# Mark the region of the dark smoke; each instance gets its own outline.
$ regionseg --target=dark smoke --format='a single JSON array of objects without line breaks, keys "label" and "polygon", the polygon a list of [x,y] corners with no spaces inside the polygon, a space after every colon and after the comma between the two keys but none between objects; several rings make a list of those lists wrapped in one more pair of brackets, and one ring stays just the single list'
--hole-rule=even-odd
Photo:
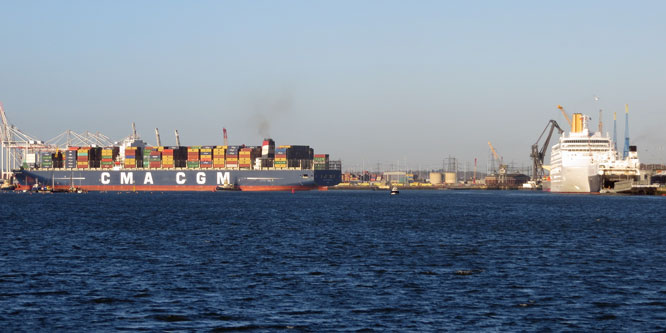
[{"label": "dark smoke", "polygon": [[271,123],[280,118],[287,115],[291,112],[293,105],[293,97],[289,94],[284,94],[276,98],[262,98],[255,101],[252,119],[251,121],[255,124],[258,134],[265,138],[270,136]]}]

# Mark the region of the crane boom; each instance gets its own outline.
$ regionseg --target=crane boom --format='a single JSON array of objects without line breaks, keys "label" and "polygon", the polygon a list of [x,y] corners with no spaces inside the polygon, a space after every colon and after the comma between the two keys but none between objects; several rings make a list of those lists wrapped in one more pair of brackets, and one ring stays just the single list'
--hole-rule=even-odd
[{"label": "crane boom", "polygon": [[[557,128],[560,135],[564,132],[555,120],[550,120],[535,143],[532,146],[532,151],[530,155],[533,161],[532,172],[532,180],[536,182],[540,180],[543,176],[544,162],[545,154],[552,136],[554,129]],[[541,148],[539,148],[539,142],[546,132],[547,130],[549,135],[547,135],[543,144]],[[549,126],[550,130],[548,132]]]},{"label": "crane boom", "polygon": [[178,130],[175,130],[176,143],[177,147],[178,147],[182,146],[180,144],[180,140]]},{"label": "crane boom", "polygon": [[[568,123],[571,128],[572,125],[572,121],[570,117],[568,115],[564,109],[561,105],[556,106],[558,107],[564,116]],[[558,127],[559,129],[559,126]]]},{"label": "crane boom", "polygon": [[488,141],[488,144],[490,148],[495,159],[501,164],[501,159],[494,148],[490,141]]},{"label": "crane boom", "polygon": [[163,146],[161,144],[161,141],[159,131],[157,127],[155,130],[157,146],[159,147]]}]

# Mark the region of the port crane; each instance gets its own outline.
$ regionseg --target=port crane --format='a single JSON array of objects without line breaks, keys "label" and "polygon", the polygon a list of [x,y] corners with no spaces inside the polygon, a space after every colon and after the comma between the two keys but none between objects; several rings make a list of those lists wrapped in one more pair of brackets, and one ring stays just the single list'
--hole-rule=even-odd
[{"label": "port crane", "polygon": [[10,179],[13,175],[12,171],[21,167],[28,161],[28,157],[32,154],[40,152],[56,152],[60,150],[64,150],[69,146],[90,146],[94,145],[103,146],[108,146],[113,144],[108,137],[98,132],[94,133],[86,131],[79,133],[69,130],[67,130],[53,138],[46,141],[39,140],[34,137],[22,131],[14,125],[10,124],[1,103],[0,104],[0,178],[5,179]]},{"label": "port crane", "polygon": [[155,132],[156,138],[157,146],[160,147],[162,146],[161,141],[161,140],[158,128],[155,128]]},{"label": "port crane", "polygon": [[[550,120],[535,143],[532,145],[530,157],[531,157],[533,162],[532,169],[532,180],[535,185],[543,178],[544,172],[544,164],[543,166],[546,151],[548,147],[553,133],[556,128],[560,135],[564,132],[555,120]],[[539,149],[539,142],[544,135],[548,130],[548,134],[545,138],[543,145]]]},{"label": "port crane", "polygon": [[180,138],[179,135],[178,130],[175,130],[176,146],[179,147],[181,146],[180,142]]},{"label": "port crane", "polygon": [[[570,127],[572,126],[572,121],[570,117],[568,115],[564,109],[561,105],[559,105],[556,107],[560,110],[567,121]],[[558,127],[559,129],[559,126]]]}]

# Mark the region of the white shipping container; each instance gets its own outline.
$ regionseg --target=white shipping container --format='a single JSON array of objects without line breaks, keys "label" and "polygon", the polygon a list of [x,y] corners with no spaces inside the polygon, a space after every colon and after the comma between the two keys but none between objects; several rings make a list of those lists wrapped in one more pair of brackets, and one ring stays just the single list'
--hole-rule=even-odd
[{"label": "white shipping container", "polygon": [[34,153],[28,153],[26,156],[26,161],[24,161],[28,164],[35,164],[36,162],[36,154]]}]

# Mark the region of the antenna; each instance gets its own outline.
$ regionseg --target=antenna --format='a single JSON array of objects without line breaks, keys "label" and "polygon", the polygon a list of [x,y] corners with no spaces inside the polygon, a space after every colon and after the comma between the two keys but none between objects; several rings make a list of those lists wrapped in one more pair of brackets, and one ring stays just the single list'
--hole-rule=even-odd
[{"label": "antenna", "polygon": [[180,144],[180,140],[178,130],[175,130],[176,143],[177,147],[178,147],[182,146]]},{"label": "antenna", "polygon": [[156,139],[157,145],[158,147],[162,146],[159,132],[158,128],[155,128]]},{"label": "antenna", "polygon": [[613,117],[614,122],[613,129],[613,140],[614,148],[617,155],[617,115],[615,111]]},{"label": "antenna", "polygon": [[624,107],[625,112],[624,117],[625,115],[624,122],[624,149],[622,152],[622,158],[627,158],[628,155],[629,157],[629,104],[625,104]]}]

